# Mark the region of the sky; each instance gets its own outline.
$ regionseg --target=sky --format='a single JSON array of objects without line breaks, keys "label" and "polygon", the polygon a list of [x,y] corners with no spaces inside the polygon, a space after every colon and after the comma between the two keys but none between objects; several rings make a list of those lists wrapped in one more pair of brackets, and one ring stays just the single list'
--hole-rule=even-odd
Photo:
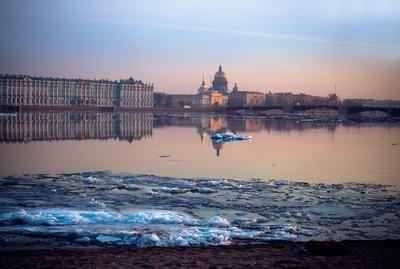
[{"label": "sky", "polygon": [[172,93],[195,93],[205,75],[207,85],[221,63],[231,89],[236,81],[241,90],[305,93],[324,96],[333,92],[336,83],[336,93],[343,98],[400,99],[400,0],[328,0],[322,1],[300,0],[282,0],[278,1],[260,0],[107,0],[0,0],[0,73],[95,79],[106,78],[114,80],[131,77],[153,83],[156,91]]}]

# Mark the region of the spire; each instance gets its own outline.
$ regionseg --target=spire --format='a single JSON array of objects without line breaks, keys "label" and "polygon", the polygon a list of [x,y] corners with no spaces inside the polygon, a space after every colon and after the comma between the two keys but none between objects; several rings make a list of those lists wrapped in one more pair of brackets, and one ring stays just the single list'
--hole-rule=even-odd
[{"label": "spire", "polygon": [[207,85],[205,83],[204,74],[203,72],[202,85],[203,86]]},{"label": "spire", "polygon": [[219,67],[219,71],[222,71],[222,67],[220,63]]},{"label": "spire", "polygon": [[238,92],[238,87],[236,81],[232,91],[236,92],[237,90]]},{"label": "spire", "polygon": [[201,151],[203,146],[204,140],[204,133],[202,129],[200,134],[201,142]]}]

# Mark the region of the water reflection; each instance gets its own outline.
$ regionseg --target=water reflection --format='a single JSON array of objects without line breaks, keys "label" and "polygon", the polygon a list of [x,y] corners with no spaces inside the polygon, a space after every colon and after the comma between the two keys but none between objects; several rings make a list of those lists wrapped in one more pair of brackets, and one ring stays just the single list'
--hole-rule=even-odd
[{"label": "water reflection", "polygon": [[[204,114],[184,115],[154,115],[150,113],[71,113],[51,113],[40,112],[36,113],[3,114],[0,118],[0,143],[27,143],[33,141],[85,140],[100,140],[115,139],[128,142],[152,137],[153,128],[174,127],[195,127],[200,137],[202,146],[211,134],[217,132],[232,132],[236,134],[240,132],[281,131],[303,131],[308,129],[323,128],[333,132],[339,123],[333,122],[328,123],[312,121],[284,120],[272,120],[252,118],[234,117],[227,115]],[[220,156],[224,143],[212,141],[212,145],[216,152],[216,156]]]},{"label": "water reflection", "polygon": [[[215,114],[191,114],[111,113],[26,113],[22,114],[0,114],[0,176],[28,173],[57,173],[108,170],[119,172],[141,173],[165,176],[192,177],[257,178],[284,178],[317,182],[325,181],[334,182],[344,182],[348,181],[397,183],[399,178],[400,136],[400,123],[381,123],[364,122],[360,123],[328,121],[308,119],[271,119]],[[252,142],[237,142],[226,144],[214,143],[209,136],[213,132],[228,132],[240,135],[252,135]]]},{"label": "water reflection", "polygon": [[[114,139],[131,142],[145,138],[152,138],[153,128],[180,127],[196,128],[202,144],[212,133],[221,132],[231,132],[235,134],[243,132],[259,132],[263,131],[272,132],[301,132],[314,129],[322,129],[333,133],[339,126],[350,127],[365,127],[372,126],[399,127],[399,123],[363,123],[327,121],[308,119],[304,120],[294,119],[273,119],[251,118],[220,114],[183,114],[177,115],[145,113],[81,113],[73,112],[59,113],[34,112],[30,113],[8,114],[0,114],[0,143],[25,143],[33,141],[83,140],[95,139],[99,140]],[[212,143],[218,154],[222,147],[222,143]]]},{"label": "water reflection", "polygon": [[[301,132],[319,129],[331,133],[332,137],[335,131],[341,127],[350,128],[359,127],[385,127],[389,128],[394,127],[400,127],[400,123],[378,122],[349,122],[329,121],[317,119],[278,119],[250,118],[245,116],[239,117],[237,115],[199,114],[189,114],[185,115],[155,115],[154,124],[155,129],[169,126],[184,127],[196,127],[198,133],[200,137],[201,145],[208,139],[210,135],[214,133],[231,132],[235,134],[248,132],[255,133],[265,131],[269,133],[276,132]],[[227,142],[222,142],[211,141],[212,145],[215,150],[216,156],[220,156],[221,152]],[[240,143],[245,141],[237,141]]]},{"label": "water reflection", "polygon": [[[326,121],[314,119],[276,119],[254,118],[240,117],[229,115],[197,114],[191,115],[181,115],[177,116],[173,115],[155,115],[154,124],[155,128],[170,126],[185,127],[196,127],[200,135],[205,133],[208,134],[216,132],[224,132],[228,131],[235,134],[239,132],[258,132],[266,130],[267,131],[281,131],[285,132],[296,131],[302,131],[314,129],[326,129],[327,131],[334,132],[336,128],[343,123],[336,121]],[[350,126],[359,125],[362,123],[352,123],[348,122],[342,124],[345,126]],[[363,123],[363,125],[367,125],[369,123]]]},{"label": "water reflection", "polygon": [[18,114],[7,114],[0,117],[0,142],[13,143],[36,141],[78,140],[97,139],[99,140],[112,139],[126,140],[130,142],[144,138],[151,137],[152,133],[152,122],[153,118],[152,114],[122,113],[117,114],[105,113],[22,113]]}]

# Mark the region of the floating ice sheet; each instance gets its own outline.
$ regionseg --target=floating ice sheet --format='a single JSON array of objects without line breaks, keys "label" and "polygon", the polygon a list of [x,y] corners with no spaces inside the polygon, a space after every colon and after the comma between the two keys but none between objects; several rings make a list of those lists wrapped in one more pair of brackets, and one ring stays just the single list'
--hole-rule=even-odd
[{"label": "floating ice sheet", "polygon": [[20,235],[26,238],[54,238],[58,245],[69,244],[87,245],[94,244],[146,246],[199,245],[216,245],[236,243],[250,243],[268,240],[353,239],[367,239],[400,238],[400,199],[399,192],[390,186],[358,183],[332,184],[314,184],[277,179],[273,180],[250,180],[242,181],[227,179],[213,179],[205,178],[189,179],[146,175],[118,174],[107,172],[89,172],[57,175],[28,175],[7,177],[0,181],[0,247],[9,244],[15,239],[10,235]]}]

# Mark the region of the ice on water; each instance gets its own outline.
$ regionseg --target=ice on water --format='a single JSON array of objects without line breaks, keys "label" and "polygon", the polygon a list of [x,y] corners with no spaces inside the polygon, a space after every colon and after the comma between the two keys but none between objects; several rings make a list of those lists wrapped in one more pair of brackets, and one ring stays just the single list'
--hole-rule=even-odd
[{"label": "ice on water", "polygon": [[20,235],[26,238],[41,238],[49,236],[62,245],[90,245],[94,244],[148,246],[223,245],[235,243],[254,243],[268,240],[353,239],[400,238],[400,200],[399,192],[390,186],[358,183],[332,184],[312,184],[304,182],[292,182],[284,179],[264,180],[242,180],[197,178],[190,179],[145,175],[117,174],[109,172],[92,172],[54,175],[23,175],[4,178],[0,183],[0,234],[0,246],[10,243],[8,235]]}]

